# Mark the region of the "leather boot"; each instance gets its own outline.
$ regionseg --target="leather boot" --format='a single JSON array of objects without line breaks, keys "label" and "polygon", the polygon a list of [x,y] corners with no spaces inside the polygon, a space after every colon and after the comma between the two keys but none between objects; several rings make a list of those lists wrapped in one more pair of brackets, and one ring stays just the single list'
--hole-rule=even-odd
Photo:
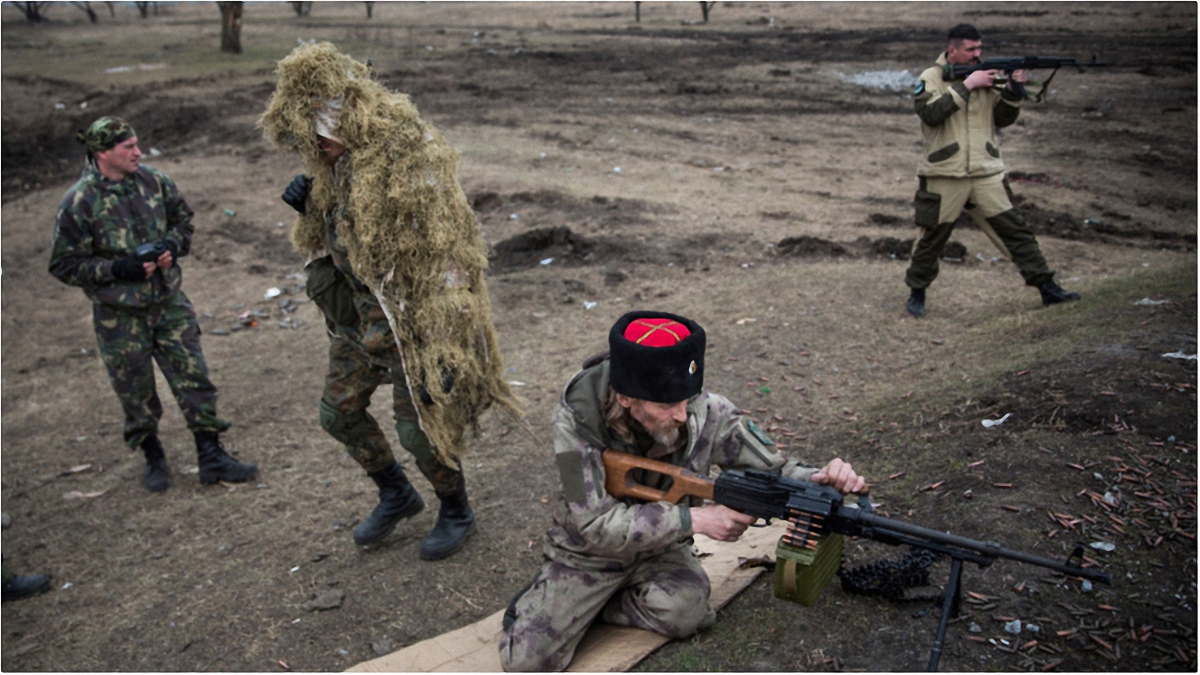
[{"label": "leather boot", "polygon": [[213,431],[195,431],[194,435],[196,443],[199,467],[199,479],[202,484],[211,484],[218,481],[237,482],[244,482],[257,476],[258,470],[255,464],[238,462],[228,455],[224,450],[219,440],[218,433]]},{"label": "leather boot", "polygon": [[475,518],[468,502],[463,476],[460,472],[456,492],[442,499],[437,520],[434,530],[425,538],[420,549],[420,558],[424,560],[437,560],[445,558],[460,550],[468,537],[476,531]]},{"label": "leather boot", "polygon": [[144,470],[143,484],[149,492],[159,492],[168,489],[170,481],[164,450],[157,436],[152,434],[145,439],[140,446],[145,456],[146,462]]},{"label": "leather boot", "polygon": [[380,501],[370,515],[353,530],[353,539],[357,545],[366,545],[379,541],[388,535],[401,520],[414,516],[424,509],[424,502],[407,478],[399,464],[394,462],[383,470],[367,474],[378,485]]},{"label": "leather boot", "polygon": [[925,316],[925,289],[919,289],[913,288],[909,297],[906,303],[906,310],[913,316],[917,318],[921,318]]},{"label": "leather boot", "polygon": [[0,598],[5,601],[24,599],[48,591],[50,587],[49,577],[41,574],[33,575],[15,575],[5,581],[2,586]]},{"label": "leather boot", "polygon": [[1044,306],[1077,300],[1081,298],[1080,294],[1076,292],[1069,292],[1063,289],[1052,280],[1038,285],[1037,287],[1041,295]]}]

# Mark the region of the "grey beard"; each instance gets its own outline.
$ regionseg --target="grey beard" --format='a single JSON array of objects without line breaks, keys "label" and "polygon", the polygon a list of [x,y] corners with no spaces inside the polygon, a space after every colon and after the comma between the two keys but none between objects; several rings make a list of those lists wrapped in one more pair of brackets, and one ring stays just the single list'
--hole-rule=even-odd
[{"label": "grey beard", "polygon": [[653,433],[651,434],[656,441],[657,442],[665,447],[671,447],[677,442],[680,436],[680,427],[676,426],[667,431]]}]

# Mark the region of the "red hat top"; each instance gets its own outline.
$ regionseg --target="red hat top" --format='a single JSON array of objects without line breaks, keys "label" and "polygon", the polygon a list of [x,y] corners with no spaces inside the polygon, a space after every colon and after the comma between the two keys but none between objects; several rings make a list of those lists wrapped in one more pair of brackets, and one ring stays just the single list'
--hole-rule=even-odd
[{"label": "red hat top", "polygon": [[681,342],[691,335],[691,331],[684,325],[670,318],[658,317],[648,317],[634,320],[626,327],[623,334],[626,340],[641,345],[649,347],[671,347]]}]

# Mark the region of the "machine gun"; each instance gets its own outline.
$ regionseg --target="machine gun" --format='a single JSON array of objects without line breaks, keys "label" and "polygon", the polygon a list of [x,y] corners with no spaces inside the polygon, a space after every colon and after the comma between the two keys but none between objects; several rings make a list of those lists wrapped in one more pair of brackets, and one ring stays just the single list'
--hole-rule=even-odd
[{"label": "machine gun", "polygon": [[[952,560],[949,580],[944,591],[941,617],[929,665],[929,671],[936,671],[950,616],[957,613],[961,598],[961,568],[964,560],[985,568],[1001,557],[1054,570],[1070,576],[1111,584],[1112,576],[1106,571],[1082,567],[1083,547],[1078,543],[1065,563],[1005,548],[994,542],[982,542],[875,515],[868,496],[860,495],[857,505],[845,505],[841,494],[832,487],[785,478],[777,474],[759,471],[726,471],[713,480],[681,467],[613,450],[604,450],[603,457],[606,474],[606,490],[613,496],[674,503],[687,496],[703,498],[766,521],[765,527],[773,519],[785,520],[789,524],[781,542],[800,549],[816,550],[820,538],[832,534],[861,537],[893,545],[903,544],[948,555]],[[634,481],[633,470],[649,471],[673,478],[668,490],[658,490]]]},{"label": "machine gun", "polygon": [[1059,68],[1066,66],[1079,68],[1109,66],[1110,62],[1098,61],[1094,54],[1090,62],[1080,63],[1071,57],[1041,56],[1003,57],[990,58],[975,64],[952,65],[947,63],[943,68],[943,79],[948,81],[964,79],[976,71],[1000,70],[1004,72],[1005,76],[996,78],[993,85],[1004,85],[1013,71],[1022,70],[1053,69],[1053,73],[1043,82],[1040,92],[1034,97],[1038,102],[1043,101],[1048,86]]}]

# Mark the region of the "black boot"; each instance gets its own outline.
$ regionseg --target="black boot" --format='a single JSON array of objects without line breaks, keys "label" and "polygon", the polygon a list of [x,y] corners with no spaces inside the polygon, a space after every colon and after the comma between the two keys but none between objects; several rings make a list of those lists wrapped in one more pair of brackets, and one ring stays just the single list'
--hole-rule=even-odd
[{"label": "black boot", "polygon": [[435,528],[424,540],[420,549],[420,558],[424,560],[437,560],[448,557],[462,548],[467,538],[476,531],[475,518],[469,505],[463,477],[459,474],[456,492],[440,500],[441,504]]},{"label": "black boot", "polygon": [[199,479],[202,484],[211,484],[218,481],[237,482],[244,482],[257,476],[258,470],[255,464],[238,462],[228,455],[224,450],[219,440],[218,433],[213,431],[194,431],[197,449],[199,468]]},{"label": "black boot", "polygon": [[1081,298],[1079,293],[1066,291],[1059,286],[1052,280],[1051,280],[1038,285],[1037,287],[1041,295],[1044,306],[1077,300]]},{"label": "black boot", "polygon": [[146,458],[146,463],[144,471],[143,484],[149,492],[159,492],[168,489],[170,482],[164,450],[157,436],[152,434],[145,439],[140,446]]},{"label": "black boot", "polygon": [[399,521],[416,515],[425,508],[423,500],[408,480],[399,464],[394,461],[389,467],[377,472],[369,473],[368,476],[378,485],[380,501],[370,515],[353,530],[353,537],[356,544],[365,545],[379,541],[388,535],[395,527]]},{"label": "black boot", "polygon": [[913,316],[917,318],[921,318],[925,316],[925,289],[921,289],[913,288],[909,297],[906,303],[906,310]]},{"label": "black boot", "polygon": [[34,575],[16,575],[4,582],[2,588],[2,600],[6,601],[24,599],[48,591],[50,587],[49,577],[42,574]]}]

